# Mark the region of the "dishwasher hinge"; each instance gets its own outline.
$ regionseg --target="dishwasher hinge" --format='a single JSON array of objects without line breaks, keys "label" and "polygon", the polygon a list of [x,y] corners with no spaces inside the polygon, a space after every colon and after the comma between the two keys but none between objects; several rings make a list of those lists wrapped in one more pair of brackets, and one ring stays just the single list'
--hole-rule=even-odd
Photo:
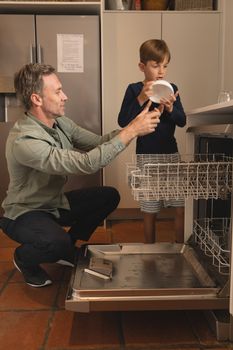
[{"label": "dishwasher hinge", "polygon": [[230,281],[228,280],[222,289],[220,289],[219,293],[218,291],[218,296],[221,297],[229,297],[230,293]]}]

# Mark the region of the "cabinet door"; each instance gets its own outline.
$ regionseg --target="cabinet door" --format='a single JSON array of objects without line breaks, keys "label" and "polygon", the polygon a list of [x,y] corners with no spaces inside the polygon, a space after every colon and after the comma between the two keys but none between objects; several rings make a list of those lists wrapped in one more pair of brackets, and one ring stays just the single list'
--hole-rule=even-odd
[{"label": "cabinet door", "polygon": [[[174,82],[178,87],[183,105],[186,111],[195,108],[217,103],[217,98],[220,85],[220,14],[215,12],[210,13],[164,13],[162,16],[162,37],[167,43],[171,51],[171,60],[168,71],[168,80]],[[180,153],[186,153],[185,136],[186,128],[176,128],[176,137]]]},{"label": "cabinet door", "polygon": [[[13,82],[14,78],[14,73],[25,64],[31,62],[33,59],[33,51],[35,43],[34,20],[34,16],[30,15],[0,15],[0,91],[1,95],[0,102],[0,161],[1,166],[0,173],[1,182],[0,191],[0,204],[6,196],[6,192],[8,187],[9,178],[5,156],[5,147],[6,141],[9,131],[13,125],[12,122],[5,122],[9,120],[13,120],[22,115],[22,112],[15,102],[14,94],[5,94],[14,92],[14,86]],[[0,206],[0,215],[3,215],[3,210]],[[5,100],[9,100],[11,103],[7,104]]]},{"label": "cabinet door", "polygon": [[1,181],[0,190],[0,215],[1,217],[4,213],[3,209],[1,206],[2,201],[5,199],[8,186],[9,182],[9,176],[7,168],[7,164],[5,156],[5,152],[6,142],[9,132],[13,125],[14,124],[10,122],[8,123],[3,122],[5,123],[0,122],[0,136],[1,134],[0,141],[0,165],[1,163],[0,174]]},{"label": "cabinet door", "polygon": [[[126,88],[129,83],[140,81],[144,78],[138,67],[139,57],[139,46],[146,40],[153,38],[161,38],[161,15],[158,13],[146,13],[144,12],[134,13],[127,12],[113,13],[104,12],[103,17],[103,121],[104,133],[119,127],[117,123],[117,119]],[[121,200],[120,207],[137,207],[137,203],[133,199],[126,181],[126,163],[132,161],[132,155],[135,154],[135,143],[133,143],[105,169],[105,184],[113,186],[117,188],[121,195]]]},{"label": "cabinet door", "polygon": [[[38,15],[36,19],[37,43],[38,61],[54,66],[61,81],[64,91],[68,97],[65,114],[81,126],[98,134],[101,134],[100,91],[100,51],[99,16],[64,16]],[[82,187],[91,186],[96,186],[102,184],[102,170],[96,173],[88,176],[69,176],[69,180],[66,186],[67,191]],[[75,68],[58,69],[58,64],[62,63],[75,64],[81,65],[78,73]],[[59,43],[64,51],[64,57],[59,59],[57,53]],[[84,39],[80,41],[80,36]]]},{"label": "cabinet door", "polygon": [[169,67],[169,80],[177,83],[185,109],[187,110],[217,103],[217,98],[219,90],[220,74],[220,14],[216,12],[210,13],[163,13],[162,18],[162,33],[163,38],[167,43],[171,51],[172,58]]},{"label": "cabinet door", "polygon": [[4,85],[1,89],[2,92],[9,92],[9,90],[13,89],[13,77],[15,72],[23,65],[27,63],[32,62],[33,58],[33,48],[35,44],[34,17],[33,15],[0,15],[0,78],[5,78],[3,79],[7,84],[7,90],[8,91],[4,90]]},{"label": "cabinet door", "polygon": [[[36,16],[37,28],[37,33],[38,59],[44,63],[53,65],[55,67],[63,85],[63,89],[69,99],[66,105],[66,115],[82,126],[97,133],[101,133],[100,100],[100,59],[99,16],[50,16]],[[58,61],[62,62],[67,64],[66,71],[58,71]],[[58,44],[61,44],[64,54],[63,58],[58,59]],[[75,66],[68,71],[68,66],[76,63],[81,65],[78,73]],[[83,36],[83,41],[80,41],[79,47],[79,35]],[[83,57],[83,64],[81,68],[82,55]]]}]

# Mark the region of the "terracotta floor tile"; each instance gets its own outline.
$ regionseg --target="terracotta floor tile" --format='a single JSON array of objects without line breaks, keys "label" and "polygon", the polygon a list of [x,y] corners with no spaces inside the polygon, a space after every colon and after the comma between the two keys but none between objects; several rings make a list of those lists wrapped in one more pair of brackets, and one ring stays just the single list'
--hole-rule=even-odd
[{"label": "terracotta floor tile", "polygon": [[[180,345],[180,346],[176,344],[174,345],[167,345],[167,347],[163,345],[152,345],[145,343],[142,345],[135,345],[130,347],[128,346],[125,347],[124,350],[204,350],[203,348],[194,346],[191,344],[192,345],[183,346],[183,344]],[[209,350],[213,350],[212,347],[211,349],[207,349]],[[219,349],[222,350],[224,349]],[[216,348],[215,350],[217,350]],[[225,348],[224,350],[226,350]]]},{"label": "terracotta floor tile", "polygon": [[9,283],[3,291],[0,296],[0,309],[5,311],[10,310],[26,310],[47,309],[52,308],[54,304],[58,288],[58,284],[54,283],[53,285],[42,288],[34,288],[27,285],[27,284],[23,282],[21,283]]},{"label": "terracotta floor tile", "polygon": [[217,341],[216,336],[209,326],[204,315],[201,311],[188,311],[187,314],[188,319],[193,329],[201,344],[211,346],[209,345],[213,345],[222,344]]},{"label": "terracotta floor tile", "polygon": [[[133,220],[131,221],[122,221],[116,222],[112,225],[113,237],[113,242],[144,242],[144,229],[142,220]],[[173,227],[173,221],[171,220],[168,221],[164,220],[159,220],[156,224],[156,240],[159,242],[171,242],[175,241],[175,233]]]},{"label": "terracotta floor tile", "polygon": [[174,222],[172,220],[170,221],[158,221],[156,224],[156,238],[157,242],[174,242],[175,240]]},{"label": "terracotta floor tile", "polygon": [[65,282],[60,285],[58,296],[56,302],[56,307],[60,309],[65,309],[65,303],[67,292],[68,291],[69,281]]},{"label": "terracotta floor tile", "polygon": [[15,248],[11,247],[2,247],[4,248],[0,248],[0,262],[7,261],[12,261],[14,252],[15,250]]},{"label": "terracotta floor tile", "polygon": [[176,345],[183,344],[184,346],[189,344],[195,347],[199,345],[198,341],[193,333],[191,328],[187,322],[184,312],[180,311],[144,311],[142,312],[126,312],[122,314],[122,325],[125,342],[127,347],[144,344],[156,346],[161,345]]},{"label": "terracotta floor tile", "polygon": [[118,313],[100,313],[102,312],[86,314],[80,313],[75,313],[67,311],[57,311],[54,318],[46,347],[46,350],[61,349],[102,349],[119,349],[118,328]]},{"label": "terracotta floor tile", "polygon": [[111,228],[112,232],[113,240],[114,243],[123,243],[144,242],[143,224],[142,220],[137,220],[129,221],[125,220],[127,221],[115,221]]},{"label": "terracotta floor tile", "polygon": [[[225,344],[223,344],[216,347],[211,347],[213,346],[209,347],[205,347],[204,349],[213,350],[232,350],[233,348],[233,344],[227,343]],[[200,348],[203,349],[203,347]]]},{"label": "terracotta floor tile", "polygon": [[0,247],[17,247],[19,244],[10,239],[7,235],[2,232],[2,230],[0,230]]},{"label": "terracotta floor tile", "polygon": [[[94,233],[92,235],[90,239],[89,238],[88,244],[105,243],[111,243],[111,232],[107,229],[104,228],[106,227],[98,227]],[[86,244],[87,242],[83,241],[79,241],[79,245],[82,244]]]},{"label": "terracotta floor tile", "polygon": [[48,325],[48,321],[50,316],[50,311],[42,311],[38,312],[30,311],[25,312],[0,312],[0,350],[38,350],[43,345],[44,339]]},{"label": "terracotta floor tile", "polygon": [[0,282],[4,282],[8,280],[10,276],[14,274],[14,271],[13,262],[0,262]]}]

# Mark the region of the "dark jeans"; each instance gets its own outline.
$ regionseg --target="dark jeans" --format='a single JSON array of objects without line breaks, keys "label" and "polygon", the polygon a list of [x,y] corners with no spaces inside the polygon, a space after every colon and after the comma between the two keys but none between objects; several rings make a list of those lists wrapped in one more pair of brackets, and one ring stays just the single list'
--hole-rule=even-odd
[{"label": "dark jeans", "polygon": [[[0,221],[0,226],[9,237],[22,244],[16,250],[19,259],[26,264],[31,265],[36,265],[47,262],[52,263],[60,259],[64,259],[72,262],[75,254],[75,243],[78,239],[87,241],[95,230],[103,221],[118,205],[120,198],[118,191],[111,187],[94,187],[68,192],[66,193],[70,206],[70,210],[59,209],[60,215],[59,220],[47,212],[39,211],[31,211],[21,215],[14,220],[3,217]],[[61,226],[70,226],[68,233]]]}]

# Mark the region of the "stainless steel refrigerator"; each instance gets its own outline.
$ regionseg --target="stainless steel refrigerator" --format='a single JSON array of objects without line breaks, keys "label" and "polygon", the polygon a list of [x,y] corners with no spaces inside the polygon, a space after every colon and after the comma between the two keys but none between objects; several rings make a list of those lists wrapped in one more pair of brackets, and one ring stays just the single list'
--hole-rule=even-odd
[{"label": "stainless steel refrigerator", "polygon": [[[68,98],[66,105],[66,115],[83,127],[100,134],[101,130],[101,110],[100,51],[100,25],[98,16],[56,15],[5,15],[0,15],[0,136],[1,140],[0,145],[1,162],[0,177],[0,203],[5,197],[9,179],[4,155],[5,141],[10,128],[13,122],[22,115],[23,110],[16,100],[13,85],[13,75],[23,64],[31,62],[40,62],[53,65],[56,69],[64,90]],[[81,176],[71,176],[66,186],[66,190],[88,186],[102,185],[102,174],[100,170],[97,174]]]}]

